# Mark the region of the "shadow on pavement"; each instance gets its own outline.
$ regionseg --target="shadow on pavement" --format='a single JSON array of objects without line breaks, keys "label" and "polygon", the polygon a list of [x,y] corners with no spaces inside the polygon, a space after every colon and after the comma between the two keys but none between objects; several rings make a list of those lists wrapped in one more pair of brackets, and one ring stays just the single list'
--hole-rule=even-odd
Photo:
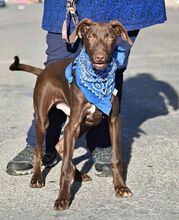
[{"label": "shadow on pavement", "polygon": [[148,73],[141,73],[129,78],[124,82],[122,104],[122,110],[121,114],[122,116],[122,149],[123,159],[125,170],[124,174],[126,180],[127,173],[127,169],[130,162],[131,156],[131,151],[132,145],[134,141],[134,138],[138,138],[145,134],[145,131],[141,130],[140,127],[146,120],[161,116],[167,115],[169,113],[169,109],[176,110],[179,108],[179,101],[177,93],[172,87],[169,83],[156,79],[152,74]]},{"label": "shadow on pavement", "polygon": [[[126,181],[128,166],[130,162],[131,157],[132,145],[135,138],[140,138],[143,134],[147,134],[139,127],[147,120],[160,116],[169,114],[169,108],[172,108],[172,110],[177,110],[179,107],[179,99],[177,93],[174,89],[169,83],[156,79],[152,74],[148,73],[140,73],[124,81],[123,89],[122,106],[121,114],[122,116],[122,155],[124,166],[124,177]],[[92,160],[90,159],[85,162],[82,168],[82,172],[88,172],[91,168],[93,164]],[[72,186],[72,200],[78,191],[81,186],[81,183],[74,182]],[[74,159],[74,164],[78,165],[77,164],[84,160],[88,159],[91,156],[87,153]]]}]

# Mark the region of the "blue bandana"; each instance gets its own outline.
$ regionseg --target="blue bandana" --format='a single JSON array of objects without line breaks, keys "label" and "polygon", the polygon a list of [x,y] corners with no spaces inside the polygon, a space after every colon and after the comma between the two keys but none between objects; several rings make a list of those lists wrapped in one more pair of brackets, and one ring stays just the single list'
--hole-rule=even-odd
[{"label": "blue bandana", "polygon": [[108,116],[112,108],[111,101],[112,94],[115,88],[115,73],[118,68],[123,64],[125,57],[125,51],[122,47],[118,46],[117,45],[113,56],[113,57],[105,70],[97,70],[93,69],[89,56],[85,53],[85,48],[83,48],[79,55],[75,60],[74,63],[73,63],[66,67],[65,76],[69,83],[71,83],[73,79],[72,73],[75,68],[75,77],[77,85],[83,93],[88,101],[93,104],[104,113]]}]

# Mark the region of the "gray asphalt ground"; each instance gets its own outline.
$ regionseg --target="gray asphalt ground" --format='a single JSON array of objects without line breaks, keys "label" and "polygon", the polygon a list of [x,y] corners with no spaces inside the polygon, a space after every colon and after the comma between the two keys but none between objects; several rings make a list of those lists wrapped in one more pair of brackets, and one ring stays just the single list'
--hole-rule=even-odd
[{"label": "gray asphalt ground", "polygon": [[45,34],[41,29],[42,5],[36,4],[28,5],[25,10],[17,10],[17,5],[9,4],[8,8],[0,9],[0,132],[0,149],[1,153],[0,164],[0,219],[4,220],[39,219],[123,219],[179,219],[179,190],[178,186],[179,168],[179,80],[179,11],[172,9],[168,9],[168,21],[164,24],[142,30],[133,48],[128,69],[125,74],[125,78],[122,111],[122,122],[123,128],[122,133],[123,155],[126,169],[127,183],[133,194],[132,198],[123,199],[115,198],[112,178],[100,178],[96,176],[88,153],[82,140],[81,145],[75,152],[75,161],[80,169],[87,170],[94,181],[81,184],[77,183],[73,184],[73,192],[74,198],[69,210],[62,212],[53,211],[53,205],[58,193],[61,162],[51,170],[46,170],[46,186],[42,189],[30,189],[29,184],[31,175],[14,177],[5,173],[7,162],[11,159],[21,150],[25,147],[25,141],[26,133],[32,119],[33,108],[32,103],[32,94],[36,77],[30,74],[21,72],[10,72],[8,68],[14,56],[19,55],[23,62],[43,67],[45,59]]}]

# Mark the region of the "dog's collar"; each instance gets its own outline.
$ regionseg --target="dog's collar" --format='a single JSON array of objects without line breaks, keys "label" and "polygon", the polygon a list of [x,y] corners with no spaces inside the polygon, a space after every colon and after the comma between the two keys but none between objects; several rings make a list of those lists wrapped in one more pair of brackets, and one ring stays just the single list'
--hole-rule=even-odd
[{"label": "dog's collar", "polygon": [[115,89],[115,73],[117,69],[121,64],[122,66],[125,58],[125,50],[121,47],[116,45],[116,49],[110,63],[108,65],[106,69],[104,70],[94,70],[90,61],[89,57],[85,51],[85,48],[83,48],[79,55],[72,64],[71,64],[66,68],[65,75],[69,83],[71,83],[73,79],[72,71],[73,73],[74,69],[76,73],[75,76],[76,81],[77,85],[83,93],[88,101],[93,104],[99,109],[106,114],[109,115],[110,112],[112,107],[111,102],[111,100],[112,94]]}]

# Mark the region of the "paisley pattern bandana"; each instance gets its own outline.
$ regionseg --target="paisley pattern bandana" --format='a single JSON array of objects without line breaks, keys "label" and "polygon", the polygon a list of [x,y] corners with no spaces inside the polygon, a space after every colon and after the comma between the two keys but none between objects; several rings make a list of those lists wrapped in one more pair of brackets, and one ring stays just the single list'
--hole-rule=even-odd
[{"label": "paisley pattern bandana", "polygon": [[72,73],[74,69],[75,71],[75,77],[77,85],[83,93],[88,101],[93,104],[104,113],[108,116],[110,112],[112,107],[111,103],[111,99],[113,92],[115,88],[115,73],[118,68],[122,65],[125,59],[125,51],[122,47],[118,46],[117,45],[113,56],[110,62],[105,70],[94,70],[89,57],[85,51],[85,48],[83,48],[79,55],[72,64],[71,64],[66,68],[65,75],[69,83],[71,83],[73,79]]}]

